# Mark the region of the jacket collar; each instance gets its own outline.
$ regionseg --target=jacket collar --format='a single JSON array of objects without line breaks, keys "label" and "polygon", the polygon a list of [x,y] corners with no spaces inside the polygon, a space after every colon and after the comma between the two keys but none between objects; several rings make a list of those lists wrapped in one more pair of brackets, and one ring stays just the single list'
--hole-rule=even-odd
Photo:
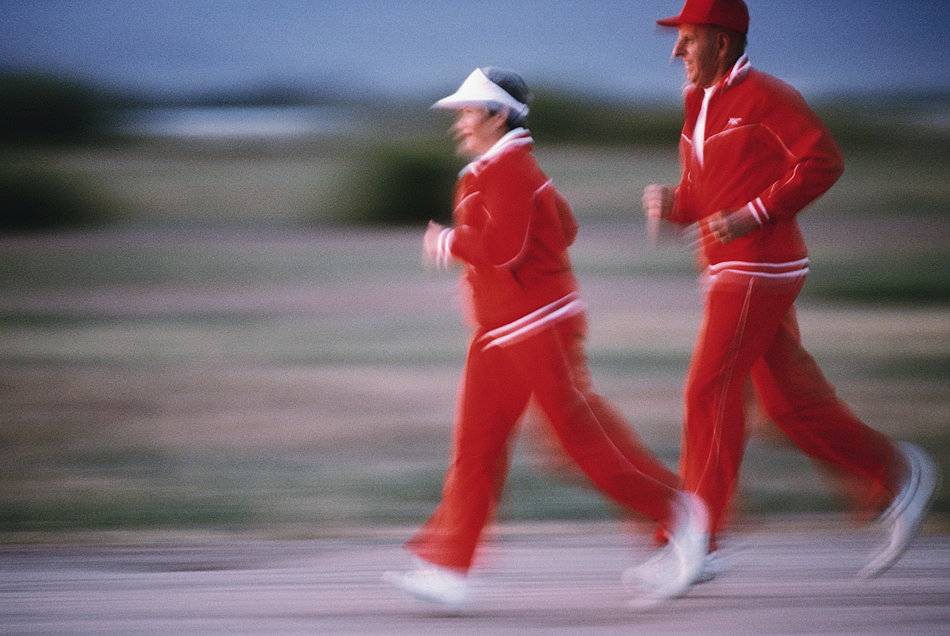
[{"label": "jacket collar", "polygon": [[508,132],[500,139],[484,154],[475,160],[477,162],[486,161],[512,148],[533,144],[533,140],[528,130],[522,127],[518,127]]},{"label": "jacket collar", "polygon": [[[717,92],[721,89],[725,89],[729,88],[745,79],[751,69],[752,68],[747,55],[743,54],[734,64],[729,71],[716,83],[709,88]],[[705,89],[701,89],[691,84],[684,85],[684,96],[693,93],[702,95]]]},{"label": "jacket collar", "polygon": [[747,76],[751,66],[747,55],[743,54],[736,62],[730,70],[720,82],[723,87],[727,88],[742,81]]},{"label": "jacket collar", "polygon": [[533,139],[528,130],[522,127],[518,127],[508,132],[500,139],[487,151],[482,155],[474,159],[461,170],[460,175],[470,172],[476,172],[480,168],[502,154],[521,147],[527,147],[529,151],[533,144]]}]

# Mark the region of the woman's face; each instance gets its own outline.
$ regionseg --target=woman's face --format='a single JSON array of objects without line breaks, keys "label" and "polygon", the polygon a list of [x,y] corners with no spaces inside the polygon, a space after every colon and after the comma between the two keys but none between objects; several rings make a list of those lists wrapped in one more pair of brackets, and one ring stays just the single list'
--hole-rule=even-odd
[{"label": "woman's face", "polygon": [[505,124],[507,115],[504,110],[491,116],[484,106],[463,106],[459,111],[451,130],[456,141],[458,154],[470,157],[480,156],[489,150],[507,131]]}]

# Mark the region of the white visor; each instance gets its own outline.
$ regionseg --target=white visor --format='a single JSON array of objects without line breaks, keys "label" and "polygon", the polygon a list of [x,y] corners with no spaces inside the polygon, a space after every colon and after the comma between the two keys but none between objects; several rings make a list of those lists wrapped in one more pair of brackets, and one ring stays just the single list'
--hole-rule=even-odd
[{"label": "white visor", "polygon": [[473,104],[484,104],[489,102],[498,103],[511,109],[515,113],[523,117],[527,115],[529,109],[527,105],[517,100],[501,87],[490,80],[480,69],[476,68],[453,94],[439,100],[431,107],[441,109],[454,109]]}]

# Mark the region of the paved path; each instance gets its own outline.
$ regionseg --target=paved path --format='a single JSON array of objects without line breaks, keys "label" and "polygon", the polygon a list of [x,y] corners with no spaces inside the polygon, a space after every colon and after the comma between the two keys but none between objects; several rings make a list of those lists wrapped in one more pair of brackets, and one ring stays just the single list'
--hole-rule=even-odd
[{"label": "paved path", "polygon": [[478,601],[466,615],[448,615],[408,601],[379,581],[382,570],[404,567],[408,561],[400,546],[404,530],[386,529],[349,536],[300,541],[177,541],[113,545],[0,546],[0,634],[269,634],[385,635],[675,634],[950,634],[950,535],[944,522],[930,524],[901,562],[881,578],[866,583],[852,578],[875,539],[868,531],[846,528],[838,517],[772,518],[737,531],[730,553],[730,570],[713,582],[695,587],[687,596],[640,614],[627,609],[619,578],[623,569],[646,550],[645,538],[623,534],[619,524],[532,525],[503,528],[474,578]]}]

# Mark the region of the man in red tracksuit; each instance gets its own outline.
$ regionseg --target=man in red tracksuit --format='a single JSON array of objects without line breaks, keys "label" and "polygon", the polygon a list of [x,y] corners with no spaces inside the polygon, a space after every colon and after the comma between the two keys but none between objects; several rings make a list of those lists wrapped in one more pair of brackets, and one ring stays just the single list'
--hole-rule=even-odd
[{"label": "man in red tracksuit", "polygon": [[808,253],[795,216],[836,181],[843,171],[843,158],[829,131],[792,87],[751,67],[744,53],[749,16],[743,0],[687,0],[680,14],[657,23],[679,29],[673,56],[683,59],[686,75],[685,120],[680,141],[681,180],[677,186],[650,185],[644,191],[643,204],[649,223],[661,218],[679,224],[697,224],[700,232],[700,258],[704,266],[705,305],[702,324],[688,373],[685,395],[685,425],[681,467],[685,489],[699,494],[709,506],[713,549],[736,485],[745,440],[743,387],[750,377],[764,410],[801,450],[853,479],[859,489],[856,503],[869,510],[892,503],[882,518],[889,538],[862,573],[871,576],[881,573],[899,557],[919,526],[935,486],[935,467],[924,452],[910,444],[898,444],[866,426],[841,402],[801,343],[794,303],[808,272]]},{"label": "man in red tracksuit", "polygon": [[458,608],[467,603],[467,578],[485,526],[489,522],[506,475],[509,443],[515,426],[532,400],[539,406],[565,450],[599,489],[621,505],[658,521],[673,534],[663,578],[636,602],[648,604],[683,593],[699,574],[706,551],[706,513],[698,498],[677,491],[678,479],[642,446],[613,409],[592,391],[584,352],[585,310],[567,253],[578,229],[570,207],[541,170],[532,153],[533,139],[523,126],[530,94],[522,78],[511,71],[491,67],[475,70],[454,94],[436,103],[435,107],[456,109],[458,113],[453,129],[461,154],[474,157],[457,181],[453,225],[450,229],[431,222],[424,240],[424,255],[436,265],[460,264],[473,330],[458,400],[452,460],[438,508],[407,545],[421,566],[407,573],[387,573],[385,579],[417,598]]}]

